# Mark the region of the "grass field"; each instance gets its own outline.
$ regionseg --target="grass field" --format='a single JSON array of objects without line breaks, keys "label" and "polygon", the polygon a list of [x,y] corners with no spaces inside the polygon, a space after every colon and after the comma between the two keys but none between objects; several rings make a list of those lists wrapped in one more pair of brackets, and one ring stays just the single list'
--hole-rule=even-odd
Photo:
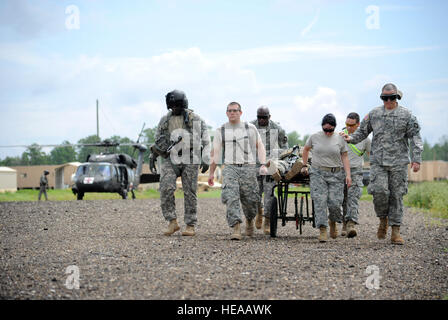
[{"label": "grass field", "polygon": [[[404,198],[405,205],[412,207],[419,208],[431,213],[433,216],[441,218],[448,219],[448,181],[440,182],[427,182],[415,184],[409,184],[409,192]],[[0,202],[21,201],[37,201],[39,190],[20,190],[14,193],[0,193]],[[50,201],[61,201],[76,200],[75,196],[69,188],[65,190],[49,190],[47,193]],[[121,195],[110,193],[86,193],[84,199],[87,200],[110,199],[121,199]],[[136,194],[137,199],[147,199],[160,198],[160,193],[156,190],[151,189],[144,191],[137,191]],[[198,192],[198,198],[220,198],[221,193],[221,189],[212,189],[208,191]],[[367,188],[364,186],[361,201],[372,201],[372,196],[367,193]],[[309,187],[297,186],[291,186],[290,190],[295,191],[309,191]],[[183,198],[183,194],[182,190],[177,190],[175,194],[176,198]],[[289,195],[290,198],[295,195]],[[129,197],[132,195],[129,193]]]}]

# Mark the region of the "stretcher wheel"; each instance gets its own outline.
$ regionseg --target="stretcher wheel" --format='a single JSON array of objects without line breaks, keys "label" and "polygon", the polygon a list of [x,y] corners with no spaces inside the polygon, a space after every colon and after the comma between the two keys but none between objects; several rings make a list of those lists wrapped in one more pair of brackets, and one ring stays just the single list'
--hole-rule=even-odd
[{"label": "stretcher wheel", "polygon": [[277,197],[274,197],[271,204],[270,217],[270,236],[272,237],[276,237],[277,232],[278,212],[278,206]]}]

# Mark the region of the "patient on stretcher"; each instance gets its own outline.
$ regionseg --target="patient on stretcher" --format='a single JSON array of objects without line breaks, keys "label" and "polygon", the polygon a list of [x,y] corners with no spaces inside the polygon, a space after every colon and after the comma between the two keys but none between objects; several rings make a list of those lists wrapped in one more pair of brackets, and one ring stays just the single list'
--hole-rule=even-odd
[{"label": "patient on stretcher", "polygon": [[[267,162],[266,167],[268,168],[268,172],[276,182],[280,182],[283,178],[287,180],[290,180],[299,175],[301,170],[303,166],[302,159],[302,151],[299,145],[295,145],[295,146],[287,150],[280,155],[278,159],[272,159]],[[311,163],[311,153],[309,159],[309,163]]]}]

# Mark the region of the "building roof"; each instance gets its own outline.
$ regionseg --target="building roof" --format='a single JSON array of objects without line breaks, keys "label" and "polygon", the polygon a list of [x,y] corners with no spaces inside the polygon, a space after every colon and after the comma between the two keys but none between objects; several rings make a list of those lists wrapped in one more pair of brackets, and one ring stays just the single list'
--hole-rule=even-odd
[{"label": "building roof", "polygon": [[13,169],[8,167],[0,167],[0,172],[15,172],[17,171]]},{"label": "building roof", "polygon": [[81,165],[81,163],[79,162],[68,162],[70,163],[66,163],[57,167],[56,169],[57,169],[67,166],[72,166],[77,167]]}]

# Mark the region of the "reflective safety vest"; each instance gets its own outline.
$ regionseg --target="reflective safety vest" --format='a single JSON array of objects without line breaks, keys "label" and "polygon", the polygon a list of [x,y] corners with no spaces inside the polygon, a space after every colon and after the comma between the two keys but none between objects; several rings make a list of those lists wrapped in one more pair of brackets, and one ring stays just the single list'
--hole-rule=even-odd
[{"label": "reflective safety vest", "polygon": [[[348,145],[353,152],[357,155],[361,157],[362,155],[363,157],[364,151],[359,150],[354,144],[350,143],[348,143]],[[348,134],[348,133],[347,129],[344,129],[344,133],[347,134]]]}]

